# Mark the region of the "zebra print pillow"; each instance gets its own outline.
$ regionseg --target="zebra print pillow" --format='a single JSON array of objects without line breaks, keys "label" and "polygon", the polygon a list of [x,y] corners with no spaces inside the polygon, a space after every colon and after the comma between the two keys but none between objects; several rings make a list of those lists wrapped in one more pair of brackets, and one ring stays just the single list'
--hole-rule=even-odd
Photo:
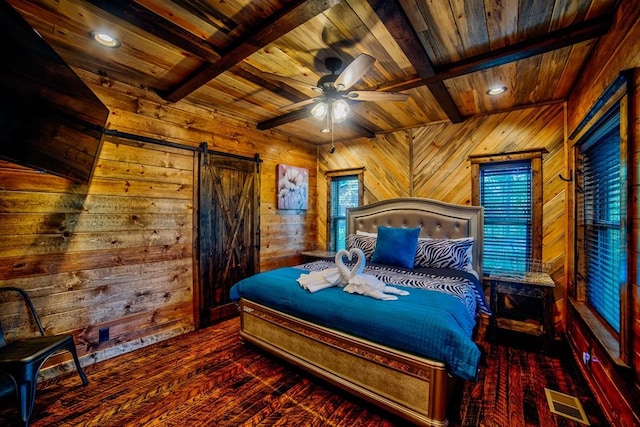
[{"label": "zebra print pillow", "polygon": [[370,260],[375,250],[376,246],[377,237],[375,237],[364,235],[349,234],[347,238],[346,245],[346,249],[349,250],[355,248],[359,248],[364,252],[366,260]]},{"label": "zebra print pillow", "polygon": [[451,268],[459,270],[466,271],[470,268],[471,261],[471,256],[474,238],[462,238],[460,239],[419,239],[414,263],[415,267],[436,268]]}]

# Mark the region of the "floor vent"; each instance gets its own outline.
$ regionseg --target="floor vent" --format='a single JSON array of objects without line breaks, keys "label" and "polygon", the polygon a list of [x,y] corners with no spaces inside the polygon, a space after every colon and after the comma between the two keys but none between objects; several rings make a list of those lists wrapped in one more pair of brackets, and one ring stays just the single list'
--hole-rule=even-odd
[{"label": "floor vent", "polygon": [[545,388],[545,392],[551,412],[568,418],[589,426],[590,424],[581,404],[577,398],[572,396]]}]

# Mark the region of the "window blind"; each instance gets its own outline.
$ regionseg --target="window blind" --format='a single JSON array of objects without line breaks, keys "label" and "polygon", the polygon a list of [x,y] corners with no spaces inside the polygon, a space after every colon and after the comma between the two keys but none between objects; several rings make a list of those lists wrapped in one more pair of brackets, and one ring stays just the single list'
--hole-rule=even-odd
[{"label": "window blind", "polygon": [[484,260],[483,269],[488,272],[499,270],[521,272],[525,271],[532,252],[532,181],[531,162],[529,160],[511,162],[483,164],[480,168],[480,202],[484,209]]},{"label": "window blind", "polygon": [[359,186],[358,176],[352,175],[345,176],[333,177],[331,180],[330,193],[330,239],[329,248],[333,251],[337,251],[345,248],[347,234],[346,217],[347,208],[358,206]]},{"label": "window blind", "polygon": [[625,237],[622,232],[621,220],[623,211],[621,190],[620,161],[619,112],[613,115],[592,134],[581,147],[583,159],[583,193],[580,198],[581,206],[579,220],[584,231],[582,253],[584,263],[587,301],[618,334],[620,330],[620,285],[626,283],[626,260]]}]

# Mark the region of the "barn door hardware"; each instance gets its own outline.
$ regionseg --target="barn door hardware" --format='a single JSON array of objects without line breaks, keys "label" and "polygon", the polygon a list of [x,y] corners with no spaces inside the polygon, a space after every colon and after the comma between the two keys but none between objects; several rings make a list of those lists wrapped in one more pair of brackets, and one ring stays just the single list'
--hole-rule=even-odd
[{"label": "barn door hardware", "polygon": [[204,166],[208,166],[208,145],[206,142],[202,142],[201,145],[201,149],[203,153],[203,164]]}]

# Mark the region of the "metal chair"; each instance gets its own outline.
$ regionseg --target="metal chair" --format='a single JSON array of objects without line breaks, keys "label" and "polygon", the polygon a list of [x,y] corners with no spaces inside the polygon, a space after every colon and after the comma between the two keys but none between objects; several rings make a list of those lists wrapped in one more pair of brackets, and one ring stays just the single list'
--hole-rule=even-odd
[{"label": "metal chair", "polygon": [[73,357],[76,369],[84,385],[89,383],[80,365],[72,335],[68,334],[45,336],[43,327],[31,300],[28,294],[22,289],[15,287],[0,287],[0,292],[16,292],[22,296],[40,332],[41,336],[28,337],[9,342],[5,339],[5,334],[0,323],[0,374],[7,374],[13,382],[20,413],[21,419],[25,427],[29,425],[29,420],[33,410],[36,393],[36,387],[40,368],[49,356],[61,350],[69,351]]}]

